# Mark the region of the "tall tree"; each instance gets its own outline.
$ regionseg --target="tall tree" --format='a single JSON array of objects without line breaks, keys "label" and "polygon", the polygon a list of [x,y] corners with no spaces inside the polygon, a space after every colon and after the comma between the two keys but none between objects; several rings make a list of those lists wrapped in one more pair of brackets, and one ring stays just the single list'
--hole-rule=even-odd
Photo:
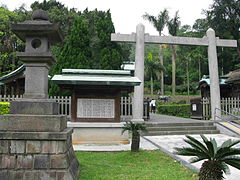
[{"label": "tall tree", "polygon": [[[178,11],[176,12],[174,17],[168,21],[167,25],[168,25],[169,34],[173,35],[171,36],[176,36],[180,26],[180,22],[179,20],[180,18],[178,14]],[[176,55],[177,57],[176,51],[176,47],[175,45],[171,45],[172,53],[172,95],[175,95],[176,87]]]},{"label": "tall tree", "polygon": [[[164,28],[167,23],[169,18],[169,17],[168,13],[169,14],[167,9],[165,9],[159,13],[157,17],[150,15],[147,13],[146,12],[144,16],[143,14],[143,18],[147,20],[151,23],[152,23],[154,27],[155,27],[159,34],[160,37],[162,34],[162,32]],[[161,45],[159,45],[159,57],[161,65],[164,66],[163,63],[163,49]],[[161,93],[163,96],[164,92],[164,78],[163,71],[161,71]]]},{"label": "tall tree", "polygon": [[217,35],[224,38],[233,38],[237,40],[238,40],[238,53],[240,56],[240,30],[239,32],[240,26],[240,1],[238,0],[214,0],[213,4],[211,5],[209,10],[206,11],[207,19],[211,27],[215,29]]},{"label": "tall tree", "polygon": [[37,9],[42,9],[48,12],[50,22],[55,23],[59,23],[60,25],[61,30],[66,36],[70,31],[70,29],[75,19],[75,17],[79,15],[81,13],[77,11],[77,10],[73,8],[69,9],[63,4],[62,3],[55,0],[45,0],[41,2],[35,1],[32,5],[31,3],[31,7],[33,11]]},{"label": "tall tree", "polygon": [[211,27],[216,31],[216,35],[221,38],[230,39],[234,39],[238,41],[238,46],[237,51],[233,48],[225,50],[224,48],[218,48],[218,50],[219,54],[218,54],[220,62],[219,65],[223,73],[227,73],[235,69],[239,69],[240,67],[240,30],[239,32],[240,26],[240,1],[238,0],[214,0],[212,6],[211,4],[210,9],[205,11],[206,13],[207,18],[206,18],[209,25]]},{"label": "tall tree", "polygon": [[145,60],[145,71],[146,75],[150,77],[151,89],[150,87],[151,91],[151,96],[153,99],[153,82],[156,77],[157,77],[158,73],[158,72],[163,71],[165,70],[163,66],[162,66],[160,62],[153,58],[153,56],[151,52],[149,52],[147,58]]},{"label": "tall tree", "polygon": [[91,51],[89,46],[90,42],[90,34],[88,30],[88,24],[86,20],[85,20],[83,16],[79,16],[75,21],[72,27],[71,26],[71,31],[69,35],[65,40],[64,45],[61,49],[61,53],[58,56],[58,60],[55,66],[55,70],[54,74],[57,73],[61,73],[62,68],[76,68],[74,69],[81,68],[91,68],[92,66],[91,55]]},{"label": "tall tree", "polygon": [[[58,61],[53,67],[51,74],[57,74],[61,73],[62,68],[100,69],[119,69],[124,59],[125,50],[124,52],[119,44],[115,42],[111,42],[111,33],[114,33],[114,27],[112,22],[111,15],[110,11],[98,11],[97,9],[93,11],[88,11],[86,8],[76,19],[71,28],[69,35],[65,38],[63,47],[59,50],[57,57]],[[60,93],[54,87],[52,93]]]}]

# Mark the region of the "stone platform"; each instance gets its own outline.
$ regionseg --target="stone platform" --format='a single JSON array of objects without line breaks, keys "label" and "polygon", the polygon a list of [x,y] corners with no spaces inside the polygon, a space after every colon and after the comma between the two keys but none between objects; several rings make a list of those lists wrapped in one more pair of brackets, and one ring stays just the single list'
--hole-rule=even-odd
[{"label": "stone platform", "polygon": [[[73,150],[71,137],[73,130],[72,128],[66,128],[66,117],[53,115],[47,117],[50,122],[52,118],[55,126],[52,126],[52,131],[48,131],[50,125],[44,122],[44,115],[41,115],[43,119],[43,122],[34,123],[35,119],[41,118],[40,115],[35,116],[33,115],[24,117],[23,115],[8,115],[0,117],[0,124],[7,124],[9,130],[0,130],[0,180],[24,180],[37,179],[56,180],[60,179],[65,180],[73,180],[78,179],[79,169],[79,164]],[[31,131],[25,132],[21,127],[21,121],[23,121],[27,124],[31,124]],[[14,122],[12,130],[10,127],[10,121]],[[56,128],[56,124],[61,124],[61,128]],[[43,132],[44,128],[48,130],[44,131]],[[16,129],[20,126],[19,130]],[[18,123],[16,123],[18,119]]]},{"label": "stone platform", "polygon": [[122,135],[122,128],[124,123],[92,123],[94,122],[89,123],[69,122],[68,122],[67,126],[70,127],[74,128],[73,134],[72,137],[73,141],[73,145],[84,144],[128,144],[129,142],[128,133],[126,132],[125,131]]}]

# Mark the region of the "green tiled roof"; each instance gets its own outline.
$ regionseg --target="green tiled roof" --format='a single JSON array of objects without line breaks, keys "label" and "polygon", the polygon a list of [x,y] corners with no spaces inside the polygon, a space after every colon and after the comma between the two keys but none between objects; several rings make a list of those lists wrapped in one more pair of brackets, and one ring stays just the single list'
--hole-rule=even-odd
[{"label": "green tiled roof", "polygon": [[24,69],[25,71],[25,66],[23,65],[21,66],[15,70],[1,77],[0,78],[0,82],[4,84],[4,82],[8,80],[9,79],[14,78],[12,77],[19,75],[17,74],[23,73]]},{"label": "green tiled roof", "polygon": [[52,79],[51,80],[57,84],[76,85],[109,85],[128,86],[135,86],[140,85],[141,81],[136,77],[132,77],[130,74],[130,71],[116,70],[99,70],[79,69],[64,69],[62,70],[63,74],[61,75],[54,75]]},{"label": "green tiled roof", "polygon": [[[206,84],[209,86],[210,86],[210,80],[209,75],[203,75],[202,79],[200,80],[198,85],[197,89],[199,89],[201,85]],[[223,86],[228,85],[226,82],[228,77],[224,76],[220,76],[219,79],[219,85]]]},{"label": "green tiled roof", "polygon": [[105,70],[89,69],[62,69],[62,74],[82,74],[97,75],[130,75],[130,71],[122,70]]}]

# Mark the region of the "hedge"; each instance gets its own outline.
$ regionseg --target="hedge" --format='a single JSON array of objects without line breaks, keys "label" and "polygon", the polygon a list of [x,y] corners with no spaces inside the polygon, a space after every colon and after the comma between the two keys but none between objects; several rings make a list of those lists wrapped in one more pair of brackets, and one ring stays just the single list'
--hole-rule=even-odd
[{"label": "hedge", "polygon": [[157,113],[162,114],[174,116],[181,117],[189,118],[191,114],[190,109],[190,104],[178,104],[174,105],[157,105]]},{"label": "hedge", "polygon": [[10,110],[10,103],[8,102],[0,102],[0,115],[7,114],[9,114]]}]

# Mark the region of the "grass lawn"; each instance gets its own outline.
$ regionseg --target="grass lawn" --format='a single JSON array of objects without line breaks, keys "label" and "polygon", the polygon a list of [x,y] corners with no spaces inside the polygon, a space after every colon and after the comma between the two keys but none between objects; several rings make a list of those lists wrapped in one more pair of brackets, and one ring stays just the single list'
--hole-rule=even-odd
[{"label": "grass lawn", "polygon": [[194,172],[183,166],[178,162],[165,154],[158,150],[153,151],[141,151],[137,153],[134,153],[130,151],[122,152],[76,152],[76,154],[80,164],[80,180],[198,180],[198,175]]}]

